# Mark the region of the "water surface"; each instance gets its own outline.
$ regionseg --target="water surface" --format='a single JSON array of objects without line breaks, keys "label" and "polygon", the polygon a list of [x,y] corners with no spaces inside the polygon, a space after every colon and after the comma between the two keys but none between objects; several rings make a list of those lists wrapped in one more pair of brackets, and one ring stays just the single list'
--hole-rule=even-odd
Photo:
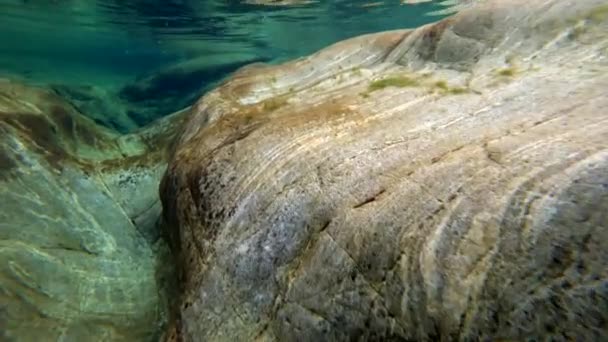
[{"label": "water surface", "polygon": [[[309,54],[335,42],[362,34],[386,30],[417,27],[440,19],[442,15],[433,15],[437,11],[445,10],[447,5],[438,1],[426,1],[410,5],[411,0],[374,2],[357,0],[311,1],[289,6],[267,6],[227,0],[101,0],[97,1],[89,0],[3,0],[0,6],[0,76],[20,77],[32,82],[78,86],[87,85],[116,90],[135,80],[144,78],[169,65],[195,59],[197,68],[207,69],[190,80],[177,79],[177,83],[198,87],[204,91],[238,67],[256,61],[277,63]],[[184,100],[173,106],[183,106]]]}]

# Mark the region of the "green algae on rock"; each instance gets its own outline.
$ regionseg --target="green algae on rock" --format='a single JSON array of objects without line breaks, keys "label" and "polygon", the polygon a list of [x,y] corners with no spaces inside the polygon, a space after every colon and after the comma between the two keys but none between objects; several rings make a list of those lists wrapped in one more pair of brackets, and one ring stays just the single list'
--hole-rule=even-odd
[{"label": "green algae on rock", "polygon": [[[568,37],[573,18],[603,5],[603,0],[567,1],[486,0],[440,23],[416,29],[385,32],[343,41],[305,58],[274,67],[244,69],[195,104],[161,184],[165,231],[179,264],[180,294],[171,314],[172,325],[163,338],[167,341],[209,341],[484,340],[559,339],[602,340],[608,338],[607,322],[608,204],[608,74],[604,72],[608,22],[592,20],[576,41]],[[419,80],[420,86],[383,86],[381,91],[369,92],[370,80],[383,80],[400,74]],[[274,111],[259,110],[263,102],[289,93],[289,102]],[[519,56],[514,77],[497,73],[513,55]],[[364,78],[349,70],[365,70]],[[548,24],[556,30],[538,30]]]}]

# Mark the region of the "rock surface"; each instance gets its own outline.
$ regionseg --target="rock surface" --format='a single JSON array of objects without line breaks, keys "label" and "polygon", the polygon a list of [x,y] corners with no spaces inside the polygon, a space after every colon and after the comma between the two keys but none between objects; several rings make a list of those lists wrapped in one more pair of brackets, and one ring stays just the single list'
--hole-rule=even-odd
[{"label": "rock surface", "polygon": [[243,68],[234,77],[196,103],[161,184],[165,229],[179,264],[180,294],[165,340],[202,341],[449,340],[514,340],[553,337],[557,340],[599,340],[608,338],[608,96],[608,8],[602,0],[571,1],[488,0],[441,22],[411,31],[391,31],[343,41],[311,56],[276,67],[254,66]]},{"label": "rock surface", "polygon": [[91,119],[96,123],[104,126],[120,133],[125,133],[132,132],[146,124],[151,122],[150,118],[144,122],[139,122],[133,117],[128,114],[132,112],[138,113],[146,110],[145,108],[139,107],[121,98],[116,90],[88,85],[83,85],[77,86],[61,84],[56,84],[51,86],[52,90],[81,113]]},{"label": "rock surface", "polygon": [[168,286],[167,248],[160,238],[157,224],[161,209],[158,194],[158,183],[166,164],[166,149],[180,120],[180,113],[134,134],[119,136],[101,127],[79,113],[52,91],[3,80],[0,84],[0,261],[0,341],[140,341],[157,339],[166,315],[166,301],[164,289]]}]

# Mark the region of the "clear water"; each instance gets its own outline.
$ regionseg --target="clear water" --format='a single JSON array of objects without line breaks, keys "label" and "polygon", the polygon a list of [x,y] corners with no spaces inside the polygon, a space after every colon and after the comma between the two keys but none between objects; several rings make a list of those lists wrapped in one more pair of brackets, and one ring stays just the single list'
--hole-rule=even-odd
[{"label": "clear water", "polygon": [[[119,91],[123,86],[169,65],[193,59],[197,59],[197,70],[205,72],[193,74],[193,79],[177,81],[188,85],[184,92],[202,93],[238,67],[256,61],[276,63],[306,55],[335,42],[361,34],[401,28],[412,28],[440,19],[449,4],[438,1],[426,1],[410,5],[411,0],[381,1],[377,2],[350,0],[316,1],[300,5],[286,6],[268,6],[247,4],[242,1],[220,0],[69,0],[2,0],[0,6],[0,76],[24,78],[29,82],[70,86],[89,85]],[[158,111],[177,110],[194,96],[190,95]],[[148,123],[149,118],[139,123]]]}]

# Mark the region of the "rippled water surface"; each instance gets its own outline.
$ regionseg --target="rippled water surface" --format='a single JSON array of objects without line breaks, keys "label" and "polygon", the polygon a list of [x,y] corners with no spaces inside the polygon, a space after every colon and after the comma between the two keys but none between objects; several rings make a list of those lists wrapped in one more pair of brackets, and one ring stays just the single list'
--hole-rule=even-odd
[{"label": "rippled water surface", "polygon": [[205,56],[211,65],[259,59],[276,62],[308,54],[331,43],[364,33],[400,28],[419,26],[441,18],[433,12],[447,9],[446,5],[436,1],[408,4],[408,0],[376,2],[362,1],[313,1],[291,6],[269,6],[249,4],[238,1],[170,0],[101,0],[3,0],[0,6],[0,74],[12,73],[42,81],[81,82],[85,81],[97,83],[112,82],[150,71],[166,63],[189,58]]},{"label": "rippled water surface", "polygon": [[97,0],[0,0],[0,77],[16,78],[32,83],[50,85],[65,98],[69,99],[79,110],[99,123],[125,132],[146,124],[158,117],[186,107],[236,69],[253,62],[278,63],[310,54],[335,42],[366,33],[395,29],[416,27],[439,20],[451,11],[457,1],[401,0],[375,2],[355,0],[313,1],[299,0],[268,1],[260,0]]}]

